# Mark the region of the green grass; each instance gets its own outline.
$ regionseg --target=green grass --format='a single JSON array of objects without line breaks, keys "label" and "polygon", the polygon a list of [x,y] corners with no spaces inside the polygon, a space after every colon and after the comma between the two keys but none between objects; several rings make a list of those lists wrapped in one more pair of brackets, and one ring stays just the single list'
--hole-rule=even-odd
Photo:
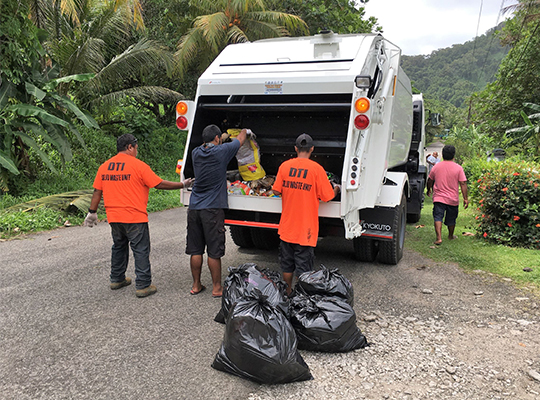
[{"label": "green grass", "polygon": [[[540,251],[522,248],[512,248],[487,242],[483,238],[475,236],[463,236],[464,232],[476,233],[475,207],[471,206],[465,211],[460,204],[460,213],[456,224],[455,235],[459,237],[454,240],[448,240],[448,231],[443,224],[443,243],[438,246],[434,246],[435,236],[432,213],[432,199],[427,197],[420,220],[417,224],[408,224],[407,228],[406,247],[436,261],[456,263],[466,271],[481,270],[495,274],[501,277],[507,277],[522,285],[531,284],[536,288],[540,288]],[[523,268],[531,268],[533,272],[525,272]]]},{"label": "green grass", "polygon": [[[7,194],[0,197],[0,239],[8,239],[20,236],[24,234],[33,233],[50,230],[68,224],[73,226],[82,224],[86,215],[82,213],[68,213],[48,208],[39,208],[31,212],[23,212],[3,211],[8,207],[35,199],[31,196],[15,197]],[[180,199],[180,190],[163,190],[151,189],[149,193],[148,212],[155,212],[182,206]],[[173,172],[160,175],[162,179],[173,181],[179,181],[179,176]],[[100,209],[97,216],[101,220],[106,219],[105,211]]]}]

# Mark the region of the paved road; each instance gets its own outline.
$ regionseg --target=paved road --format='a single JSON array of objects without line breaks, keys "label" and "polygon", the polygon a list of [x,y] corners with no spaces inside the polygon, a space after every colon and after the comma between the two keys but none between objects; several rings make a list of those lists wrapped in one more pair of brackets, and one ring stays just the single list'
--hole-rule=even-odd
[{"label": "paved road", "polygon": [[[134,285],[115,291],[109,290],[108,281],[111,239],[108,225],[104,222],[93,228],[74,227],[33,235],[25,239],[0,243],[0,398],[8,400],[42,399],[255,399],[261,392],[274,399],[272,389],[214,370],[210,366],[223,338],[224,326],[212,321],[220,306],[220,301],[212,298],[209,290],[197,296],[189,295],[191,283],[188,258],[184,253],[186,209],[181,208],[150,214],[153,274],[158,293],[148,298],[136,299]],[[524,313],[509,306],[517,295],[509,285],[484,283],[477,277],[465,276],[454,266],[441,266],[408,251],[399,266],[358,263],[353,260],[351,243],[341,239],[323,239],[316,250],[317,261],[331,268],[338,267],[354,284],[359,327],[368,335],[386,335],[384,325],[370,327],[361,317],[374,311],[383,317],[398,314],[403,322],[409,316],[432,318],[444,309],[450,314],[468,312],[468,302],[478,302],[471,293],[476,290],[486,291],[482,304],[487,308],[496,307],[496,311],[475,308],[475,316],[456,316],[460,324],[467,320],[501,315],[508,309],[516,316]],[[336,368],[330,368],[332,360],[354,363],[369,361],[363,349],[354,354],[322,357],[307,355],[316,380],[280,388],[298,398],[312,390],[311,398],[326,398],[313,395],[330,388]],[[239,250],[228,240],[228,251],[223,260],[225,277],[227,266],[252,262],[278,271],[277,251]],[[424,287],[440,289],[442,296],[424,296],[421,291]],[[530,354],[529,350],[517,346],[517,362],[522,363],[520,350]],[[209,272],[204,268],[203,283],[210,285]],[[454,308],[454,293],[459,293],[459,306]],[[396,389],[394,385],[379,389],[389,393]],[[483,342],[484,333],[478,332],[478,341]],[[128,275],[133,276],[133,267],[129,266]]]}]

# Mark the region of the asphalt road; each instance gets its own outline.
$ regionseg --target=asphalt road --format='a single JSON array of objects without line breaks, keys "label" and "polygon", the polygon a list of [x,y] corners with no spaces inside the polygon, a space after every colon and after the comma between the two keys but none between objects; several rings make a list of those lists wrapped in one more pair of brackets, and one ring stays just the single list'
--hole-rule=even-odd
[{"label": "asphalt road", "polygon": [[[220,300],[212,298],[210,289],[196,296],[190,295],[191,281],[188,256],[184,254],[185,245],[186,209],[180,208],[149,215],[152,249],[151,257],[153,277],[159,292],[147,298],[136,298],[134,284],[113,292],[108,287],[111,242],[109,225],[103,221],[93,228],[73,227],[32,235],[24,239],[0,242],[0,399],[31,399],[248,399],[265,388],[259,385],[210,368],[223,338],[224,326],[212,321],[220,307]],[[317,262],[340,270],[355,286],[355,306],[361,330],[365,332],[366,324],[362,317],[374,310],[389,314],[432,316],[440,312],[441,302],[454,302],[454,295],[428,298],[420,292],[424,287],[439,288],[449,294],[458,293],[459,309],[468,314],[467,301],[475,290],[484,290],[486,307],[497,306],[496,311],[485,311],[498,315],[508,308],[506,300],[519,296],[506,282],[484,283],[480,278],[463,274],[454,266],[439,266],[408,250],[399,266],[359,263],[353,260],[352,243],[338,238],[322,239],[316,250]],[[250,262],[279,271],[277,251],[239,250],[228,237],[227,253],[223,260],[223,277],[227,276],[227,267]],[[211,286],[207,266],[203,270],[203,285]],[[127,275],[134,278],[133,265],[129,266]],[[301,393],[302,383],[294,387]],[[312,366],[315,371],[325,366]],[[325,377],[320,374],[316,383]],[[457,319],[471,319],[468,315]]]}]

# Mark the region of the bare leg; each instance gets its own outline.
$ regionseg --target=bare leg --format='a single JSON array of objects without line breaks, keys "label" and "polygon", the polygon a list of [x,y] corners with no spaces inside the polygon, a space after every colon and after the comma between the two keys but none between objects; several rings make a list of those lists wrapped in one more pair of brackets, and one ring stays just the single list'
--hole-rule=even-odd
[{"label": "bare leg", "polygon": [[283,278],[287,285],[287,294],[290,295],[292,291],[292,287],[294,275],[294,273],[287,273],[283,272]]},{"label": "bare leg", "polygon": [[448,226],[448,230],[449,234],[448,238],[451,240],[456,239],[456,236],[454,236],[455,225],[451,226]]},{"label": "bare leg", "polygon": [[208,265],[211,274],[213,286],[212,294],[215,296],[222,296],[221,271],[221,258],[216,259],[214,258],[208,257]]},{"label": "bare leg", "polygon": [[192,290],[194,292],[198,292],[202,290],[201,277],[201,272],[203,259],[203,255],[191,255],[190,262],[191,271],[193,279],[193,283]]},{"label": "bare leg", "polygon": [[433,243],[437,244],[437,245],[442,243],[442,221],[435,221],[434,224],[436,236],[436,241]]}]

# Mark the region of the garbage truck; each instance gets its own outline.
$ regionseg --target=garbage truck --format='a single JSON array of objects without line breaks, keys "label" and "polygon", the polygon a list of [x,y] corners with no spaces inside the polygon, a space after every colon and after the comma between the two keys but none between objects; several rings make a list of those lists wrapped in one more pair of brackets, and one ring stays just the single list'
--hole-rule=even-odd
[{"label": "garbage truck", "polygon": [[[422,94],[412,94],[411,82],[400,66],[401,49],[379,34],[337,34],[327,31],[310,37],[287,37],[228,45],[199,78],[195,100],[177,103],[177,126],[188,131],[183,161],[182,178],[194,177],[191,155],[193,149],[202,144],[202,131],[209,123],[219,126],[223,132],[235,128],[249,128],[255,135],[261,165],[267,177],[275,176],[281,163],[295,156],[295,139],[304,132],[313,137],[314,149],[311,158],[323,166],[329,176],[341,185],[341,195],[326,203],[321,202],[319,209],[319,237],[339,236],[352,241],[351,251],[358,260],[365,262],[377,261],[386,264],[397,264],[403,256],[406,222],[418,222],[423,204],[423,193],[427,177],[424,153],[424,108]],[[281,198],[239,191],[229,191],[225,222],[236,246],[266,249],[276,247],[279,242],[277,234],[281,210]],[[180,192],[183,205],[189,205],[190,192],[188,188]],[[234,158],[228,167],[232,174],[238,170],[238,162]]]}]

